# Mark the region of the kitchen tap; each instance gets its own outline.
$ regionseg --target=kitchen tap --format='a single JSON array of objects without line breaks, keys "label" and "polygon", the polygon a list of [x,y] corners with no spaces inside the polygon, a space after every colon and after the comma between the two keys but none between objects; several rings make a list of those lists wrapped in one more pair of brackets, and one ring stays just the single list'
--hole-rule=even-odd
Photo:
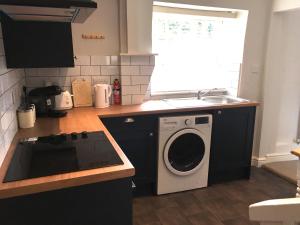
[{"label": "kitchen tap", "polygon": [[197,94],[197,98],[200,100],[201,98],[210,94],[214,91],[212,90],[216,90],[214,89],[210,89],[208,90],[199,90]]}]

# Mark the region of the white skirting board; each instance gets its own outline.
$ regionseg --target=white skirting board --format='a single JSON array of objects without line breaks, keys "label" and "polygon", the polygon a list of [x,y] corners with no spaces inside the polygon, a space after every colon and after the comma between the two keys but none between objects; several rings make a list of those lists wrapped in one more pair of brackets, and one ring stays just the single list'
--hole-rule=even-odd
[{"label": "white skirting board", "polygon": [[260,157],[252,156],[252,166],[260,167],[264,164],[274,162],[284,161],[297,160],[298,158],[290,153],[288,152],[286,153],[278,153],[268,154],[264,157]]}]

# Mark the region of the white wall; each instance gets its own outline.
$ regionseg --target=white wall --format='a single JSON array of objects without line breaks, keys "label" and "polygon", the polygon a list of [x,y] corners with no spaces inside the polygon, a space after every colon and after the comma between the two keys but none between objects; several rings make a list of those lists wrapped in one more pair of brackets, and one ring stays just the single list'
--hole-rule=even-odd
[{"label": "white wall", "polygon": [[300,1],[298,0],[274,0],[273,10],[276,11],[281,11],[292,10],[298,8],[300,8]]},{"label": "white wall", "polygon": [[293,142],[297,136],[300,102],[300,66],[299,62],[300,54],[300,29],[299,31],[300,12],[293,11],[282,13],[275,13],[272,17],[267,57],[266,72],[264,86],[264,96],[262,134],[259,156],[261,160],[268,159],[274,157],[285,159],[289,157],[289,152],[297,145]]},{"label": "white wall", "polygon": [[22,87],[25,82],[23,69],[7,69],[5,59],[3,43],[1,25],[0,27],[0,167],[1,165],[13,138],[18,129],[16,113],[16,109],[19,107],[21,99]]},{"label": "white wall", "polygon": [[[88,19],[85,23],[81,24],[72,24],[73,41],[74,47],[74,51],[75,55],[104,55],[102,56],[111,55],[118,55],[120,51],[119,34],[119,0],[95,0],[98,4],[98,8]],[[82,34],[100,34],[105,36],[105,40],[86,40],[81,38]]]}]

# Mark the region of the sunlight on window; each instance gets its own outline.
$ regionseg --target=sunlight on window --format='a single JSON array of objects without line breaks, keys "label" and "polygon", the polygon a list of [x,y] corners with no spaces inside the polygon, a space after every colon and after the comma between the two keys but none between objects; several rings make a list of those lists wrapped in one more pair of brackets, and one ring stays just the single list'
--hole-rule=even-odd
[{"label": "sunlight on window", "polygon": [[242,61],[245,31],[245,23],[236,18],[227,18],[207,17],[195,15],[189,15],[158,12],[153,12],[153,51],[158,54],[155,70],[151,82],[151,94],[162,94],[168,92],[188,92],[197,91],[202,89],[225,88],[233,92],[237,93],[239,80],[240,68]]}]

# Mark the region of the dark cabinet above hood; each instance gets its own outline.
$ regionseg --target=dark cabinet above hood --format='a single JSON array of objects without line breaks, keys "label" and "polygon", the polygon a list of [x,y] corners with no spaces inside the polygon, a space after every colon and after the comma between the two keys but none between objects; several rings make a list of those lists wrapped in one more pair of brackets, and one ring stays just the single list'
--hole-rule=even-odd
[{"label": "dark cabinet above hood", "polygon": [[83,23],[97,8],[97,3],[90,0],[0,0],[0,10],[10,17],[11,19],[15,20],[38,21],[51,21],[60,22]]}]

